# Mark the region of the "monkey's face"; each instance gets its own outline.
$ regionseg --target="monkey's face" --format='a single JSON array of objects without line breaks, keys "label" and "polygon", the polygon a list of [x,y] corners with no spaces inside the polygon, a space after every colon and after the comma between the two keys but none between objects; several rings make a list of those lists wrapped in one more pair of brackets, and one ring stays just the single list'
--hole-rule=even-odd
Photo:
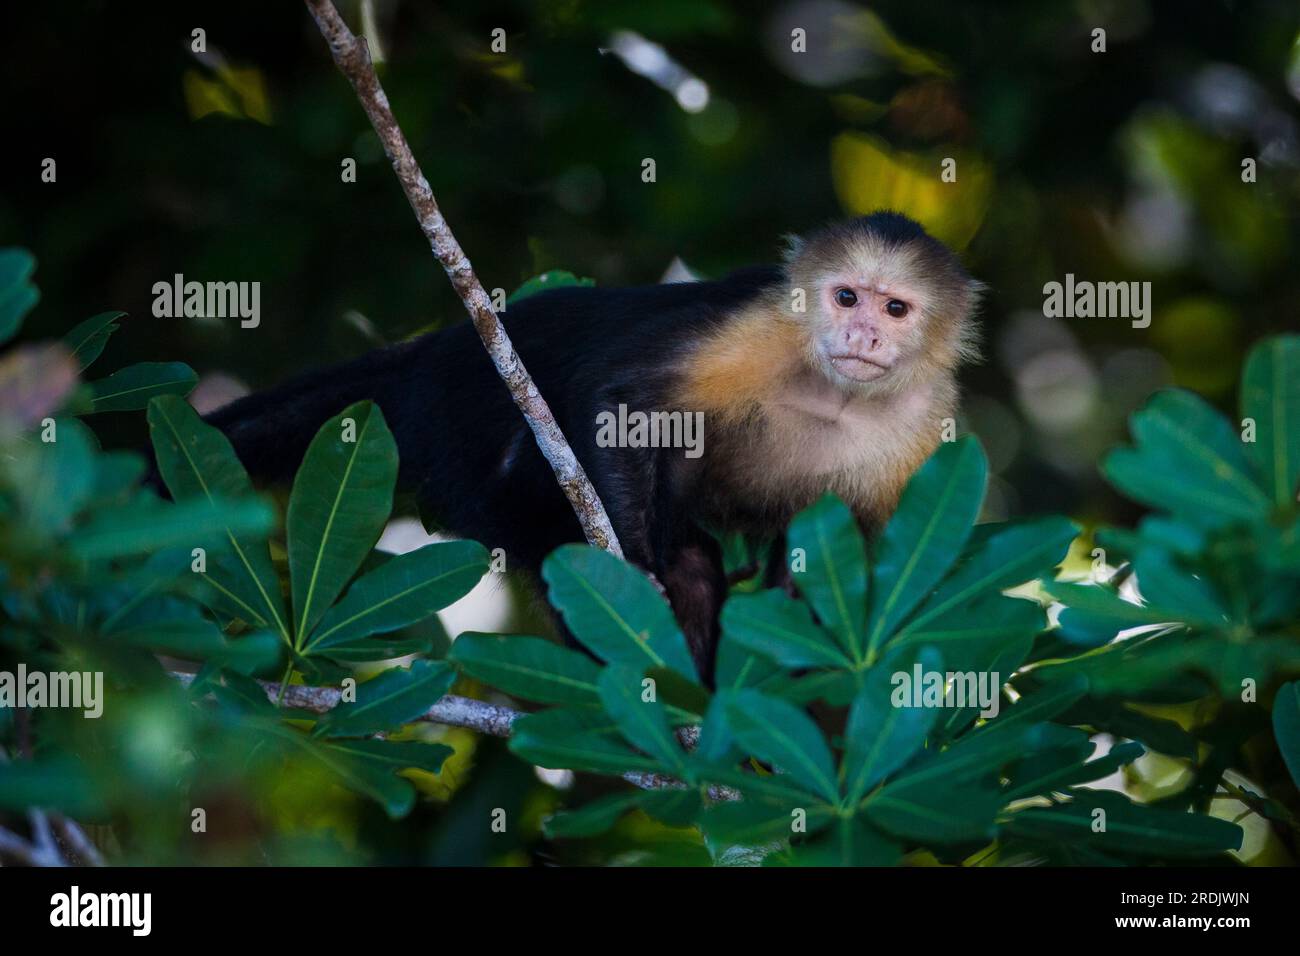
[{"label": "monkey's face", "polygon": [[877,276],[854,274],[845,269],[845,274],[827,276],[818,290],[818,310],[821,318],[815,331],[813,344],[818,364],[833,377],[857,384],[875,382],[886,377],[908,359],[921,345],[919,290]]},{"label": "monkey's face", "polygon": [[900,238],[873,227],[874,216],[816,236],[798,250],[788,266],[792,282],[806,290],[806,352],[811,365],[841,388],[862,391],[898,390],[938,372],[951,369],[973,353],[973,333],[969,319],[976,287],[948,250],[907,221],[917,232],[916,238]]}]

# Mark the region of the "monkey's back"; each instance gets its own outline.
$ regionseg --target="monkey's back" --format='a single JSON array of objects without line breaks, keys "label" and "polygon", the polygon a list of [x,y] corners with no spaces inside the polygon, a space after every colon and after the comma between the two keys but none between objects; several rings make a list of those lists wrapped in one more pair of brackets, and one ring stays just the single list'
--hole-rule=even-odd
[{"label": "monkey's back", "polygon": [[[463,323],[300,378],[229,404],[207,418],[229,436],[239,456],[256,480],[290,480],[318,427],[353,401],[376,400],[396,440],[400,458],[400,485],[415,492],[425,521],[505,550],[533,568],[558,544],[581,539],[579,524],[470,322]],[[532,295],[504,311],[502,324],[599,493],[614,492],[597,460],[596,414],[624,402],[632,410],[663,411],[681,351],[781,278],[774,266],[736,271],[722,280],[616,289],[568,287]]]}]

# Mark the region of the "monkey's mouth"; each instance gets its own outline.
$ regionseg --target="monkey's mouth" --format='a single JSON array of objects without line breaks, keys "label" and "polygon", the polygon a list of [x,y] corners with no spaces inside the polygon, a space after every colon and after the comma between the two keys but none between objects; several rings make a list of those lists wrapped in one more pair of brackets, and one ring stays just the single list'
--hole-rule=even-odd
[{"label": "monkey's mouth", "polygon": [[890,366],[881,362],[866,358],[857,354],[845,353],[829,356],[830,361],[835,370],[846,377],[855,381],[864,382],[872,381],[881,377],[890,371]]}]

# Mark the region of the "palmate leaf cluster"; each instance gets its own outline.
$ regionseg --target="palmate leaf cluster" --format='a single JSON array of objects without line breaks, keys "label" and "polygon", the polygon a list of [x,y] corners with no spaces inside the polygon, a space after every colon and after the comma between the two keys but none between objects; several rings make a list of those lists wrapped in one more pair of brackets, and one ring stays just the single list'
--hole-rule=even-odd
[{"label": "palmate leaf cluster", "polygon": [[[907,485],[893,520],[868,542],[844,504],[828,496],[795,518],[788,532],[792,590],[737,587],[723,608],[716,674],[703,680],[667,602],[642,571],[586,545],[560,547],[542,568],[548,597],[583,648],[536,636],[464,633],[443,661],[435,612],[467,593],[489,569],[486,548],[474,542],[439,542],[396,557],[374,550],[392,510],[398,451],[377,406],[360,401],[324,424],[311,443],[283,511],[255,491],[228,442],[182,399],[193,379],[144,371],[125,389],[78,385],[121,318],[114,312],[79,325],[64,342],[14,346],[0,361],[0,669],[103,670],[109,688],[101,720],[58,709],[33,713],[34,750],[20,753],[12,710],[0,711],[0,813],[45,806],[131,835],[124,859],[192,861],[188,824],[196,802],[226,791],[275,807],[286,773],[316,799],[337,786],[372,799],[395,819],[415,808],[419,775],[437,773],[453,750],[417,732],[413,723],[452,688],[509,695],[520,707],[508,748],[526,763],[608,777],[611,791],[552,816],[544,827],[551,840],[593,842],[633,813],[690,835],[714,862],[825,864],[1224,861],[1242,842],[1242,827],[1209,814],[1216,785],[1253,735],[1295,774],[1300,768],[1296,635],[1296,340],[1265,343],[1246,366],[1243,417],[1254,421],[1253,445],[1188,393],[1160,395],[1134,417],[1135,447],[1107,459],[1106,472],[1122,490],[1156,510],[1134,530],[1102,529],[1096,542],[1131,571],[1136,591],[1058,581],[1056,571],[1081,529],[1062,517],[978,525],[988,465],[973,436],[944,444]],[[77,416],[113,408],[145,410],[164,498],[146,480],[142,456],[104,450]],[[1155,805],[1113,790],[1113,779],[1149,751],[1182,759],[1195,769],[1193,785]],[[899,699],[899,675],[982,674],[998,696],[995,717],[976,701]],[[28,260],[0,255],[0,330],[11,337],[34,300]],[[1212,729],[1183,727],[1134,705],[1210,699],[1230,702]],[[346,692],[326,714],[285,707],[273,690],[284,679]],[[1259,796],[1261,810],[1278,826],[1293,818],[1281,798]],[[1238,703],[1244,676],[1254,680],[1258,697]]]},{"label": "palmate leaf cluster", "polygon": [[[1097,692],[1126,694],[1136,699],[1191,699],[1215,688],[1225,696],[1240,696],[1245,680],[1261,687],[1300,668],[1300,429],[1300,336],[1286,336],[1264,342],[1251,353],[1244,368],[1239,424],[1233,423],[1190,391],[1161,391],[1131,417],[1134,447],[1116,449],[1102,463],[1103,472],[1118,490],[1153,509],[1134,529],[1101,528],[1095,539],[1110,563],[1127,562],[1135,577],[1142,605],[1123,600],[1116,589],[1050,582],[1044,586],[1071,609],[1060,616],[1062,642],[1082,651],[1106,645],[1101,651],[1059,667],[1060,673],[1086,672]],[[1107,644],[1119,631],[1138,630],[1129,640]]]},{"label": "palmate leaf cluster", "polygon": [[[279,518],[271,501],[255,494],[226,437],[203,422],[182,397],[194,383],[134,366],[105,380],[135,383],[117,393],[102,385],[77,387],[78,374],[99,356],[121,313],[107,313],[74,328],[64,342],[19,346],[0,365],[3,452],[0,456],[0,670],[103,672],[105,713],[97,720],[81,719],[79,711],[27,710],[40,750],[0,764],[0,809],[51,808],[94,822],[134,819],[154,841],[186,824],[185,797],[229,774],[255,793],[274,769],[292,765],[377,800],[395,818],[410,811],[417,791],[399,772],[411,767],[435,774],[452,750],[443,744],[374,738],[411,721],[447,692],[457,674],[443,661],[424,659],[382,670],[322,718],[277,707],[257,679],[297,673],[334,686],[353,673],[350,666],[428,652],[439,633],[430,616],[470,591],[488,568],[485,549],[472,541],[438,542],[396,557],[372,550],[391,513],[397,449],[378,409],[367,401],[350,407],[322,427],[299,470],[285,515],[287,590],[270,549]],[[75,413],[146,408],[158,469],[171,501],[144,483],[147,461],[135,453],[105,452]],[[25,292],[30,259],[0,255],[0,320],[11,335],[37,296]],[[0,729],[18,753],[13,708],[3,709]],[[164,666],[198,671],[182,684]],[[165,840],[153,852],[177,852]]]},{"label": "palmate leaf cluster", "polygon": [[[1088,730],[1060,718],[1089,693],[1086,676],[1063,680],[1009,700],[1000,689],[1029,658],[1048,621],[1042,604],[1001,592],[1050,571],[1061,561],[1077,529],[1061,519],[974,526],[985,489],[986,463],[979,444],[970,436],[942,447],[909,483],[894,518],[870,549],[845,505],[829,496],[795,518],[789,537],[797,595],[780,590],[733,594],[724,608],[716,688],[710,692],[695,674],[686,645],[664,599],[643,574],[602,552],[580,545],[558,549],[543,566],[551,598],[574,634],[597,659],[537,638],[464,635],[450,654],[463,671],[520,698],[553,705],[517,721],[510,747],[520,756],[539,765],[608,774],[657,774],[682,782],[682,788],[621,792],[552,819],[547,826],[555,837],[595,836],[634,808],[671,826],[697,826],[717,860],[744,846],[773,862],[889,864],[925,851],[942,860],[1110,862],[1212,856],[1240,846],[1241,828],[1218,818],[1138,805],[1117,792],[1088,788],[1144,754],[1140,743],[1123,743],[1097,758]],[[922,672],[992,673],[1002,712],[983,720],[977,701],[963,706],[897,706],[897,676]]]}]

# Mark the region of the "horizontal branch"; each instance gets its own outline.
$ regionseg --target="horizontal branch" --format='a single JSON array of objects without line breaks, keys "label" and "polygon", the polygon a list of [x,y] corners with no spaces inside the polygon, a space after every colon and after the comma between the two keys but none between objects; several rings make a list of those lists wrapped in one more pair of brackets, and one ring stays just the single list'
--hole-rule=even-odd
[{"label": "horizontal branch", "polygon": [[[506,738],[511,735],[514,721],[524,714],[512,709],[457,695],[446,694],[415,720],[465,728],[496,737]],[[282,705],[315,713],[324,713],[338,706],[342,692],[337,688],[290,684],[283,689]],[[623,779],[642,789],[684,789],[686,784],[670,776],[654,773],[629,771],[622,774]],[[727,787],[711,786],[708,794],[715,800],[737,800],[739,794]],[[272,702],[281,699],[281,684],[269,681],[257,681]],[[193,675],[172,671],[171,676],[187,687],[192,682]]]}]

